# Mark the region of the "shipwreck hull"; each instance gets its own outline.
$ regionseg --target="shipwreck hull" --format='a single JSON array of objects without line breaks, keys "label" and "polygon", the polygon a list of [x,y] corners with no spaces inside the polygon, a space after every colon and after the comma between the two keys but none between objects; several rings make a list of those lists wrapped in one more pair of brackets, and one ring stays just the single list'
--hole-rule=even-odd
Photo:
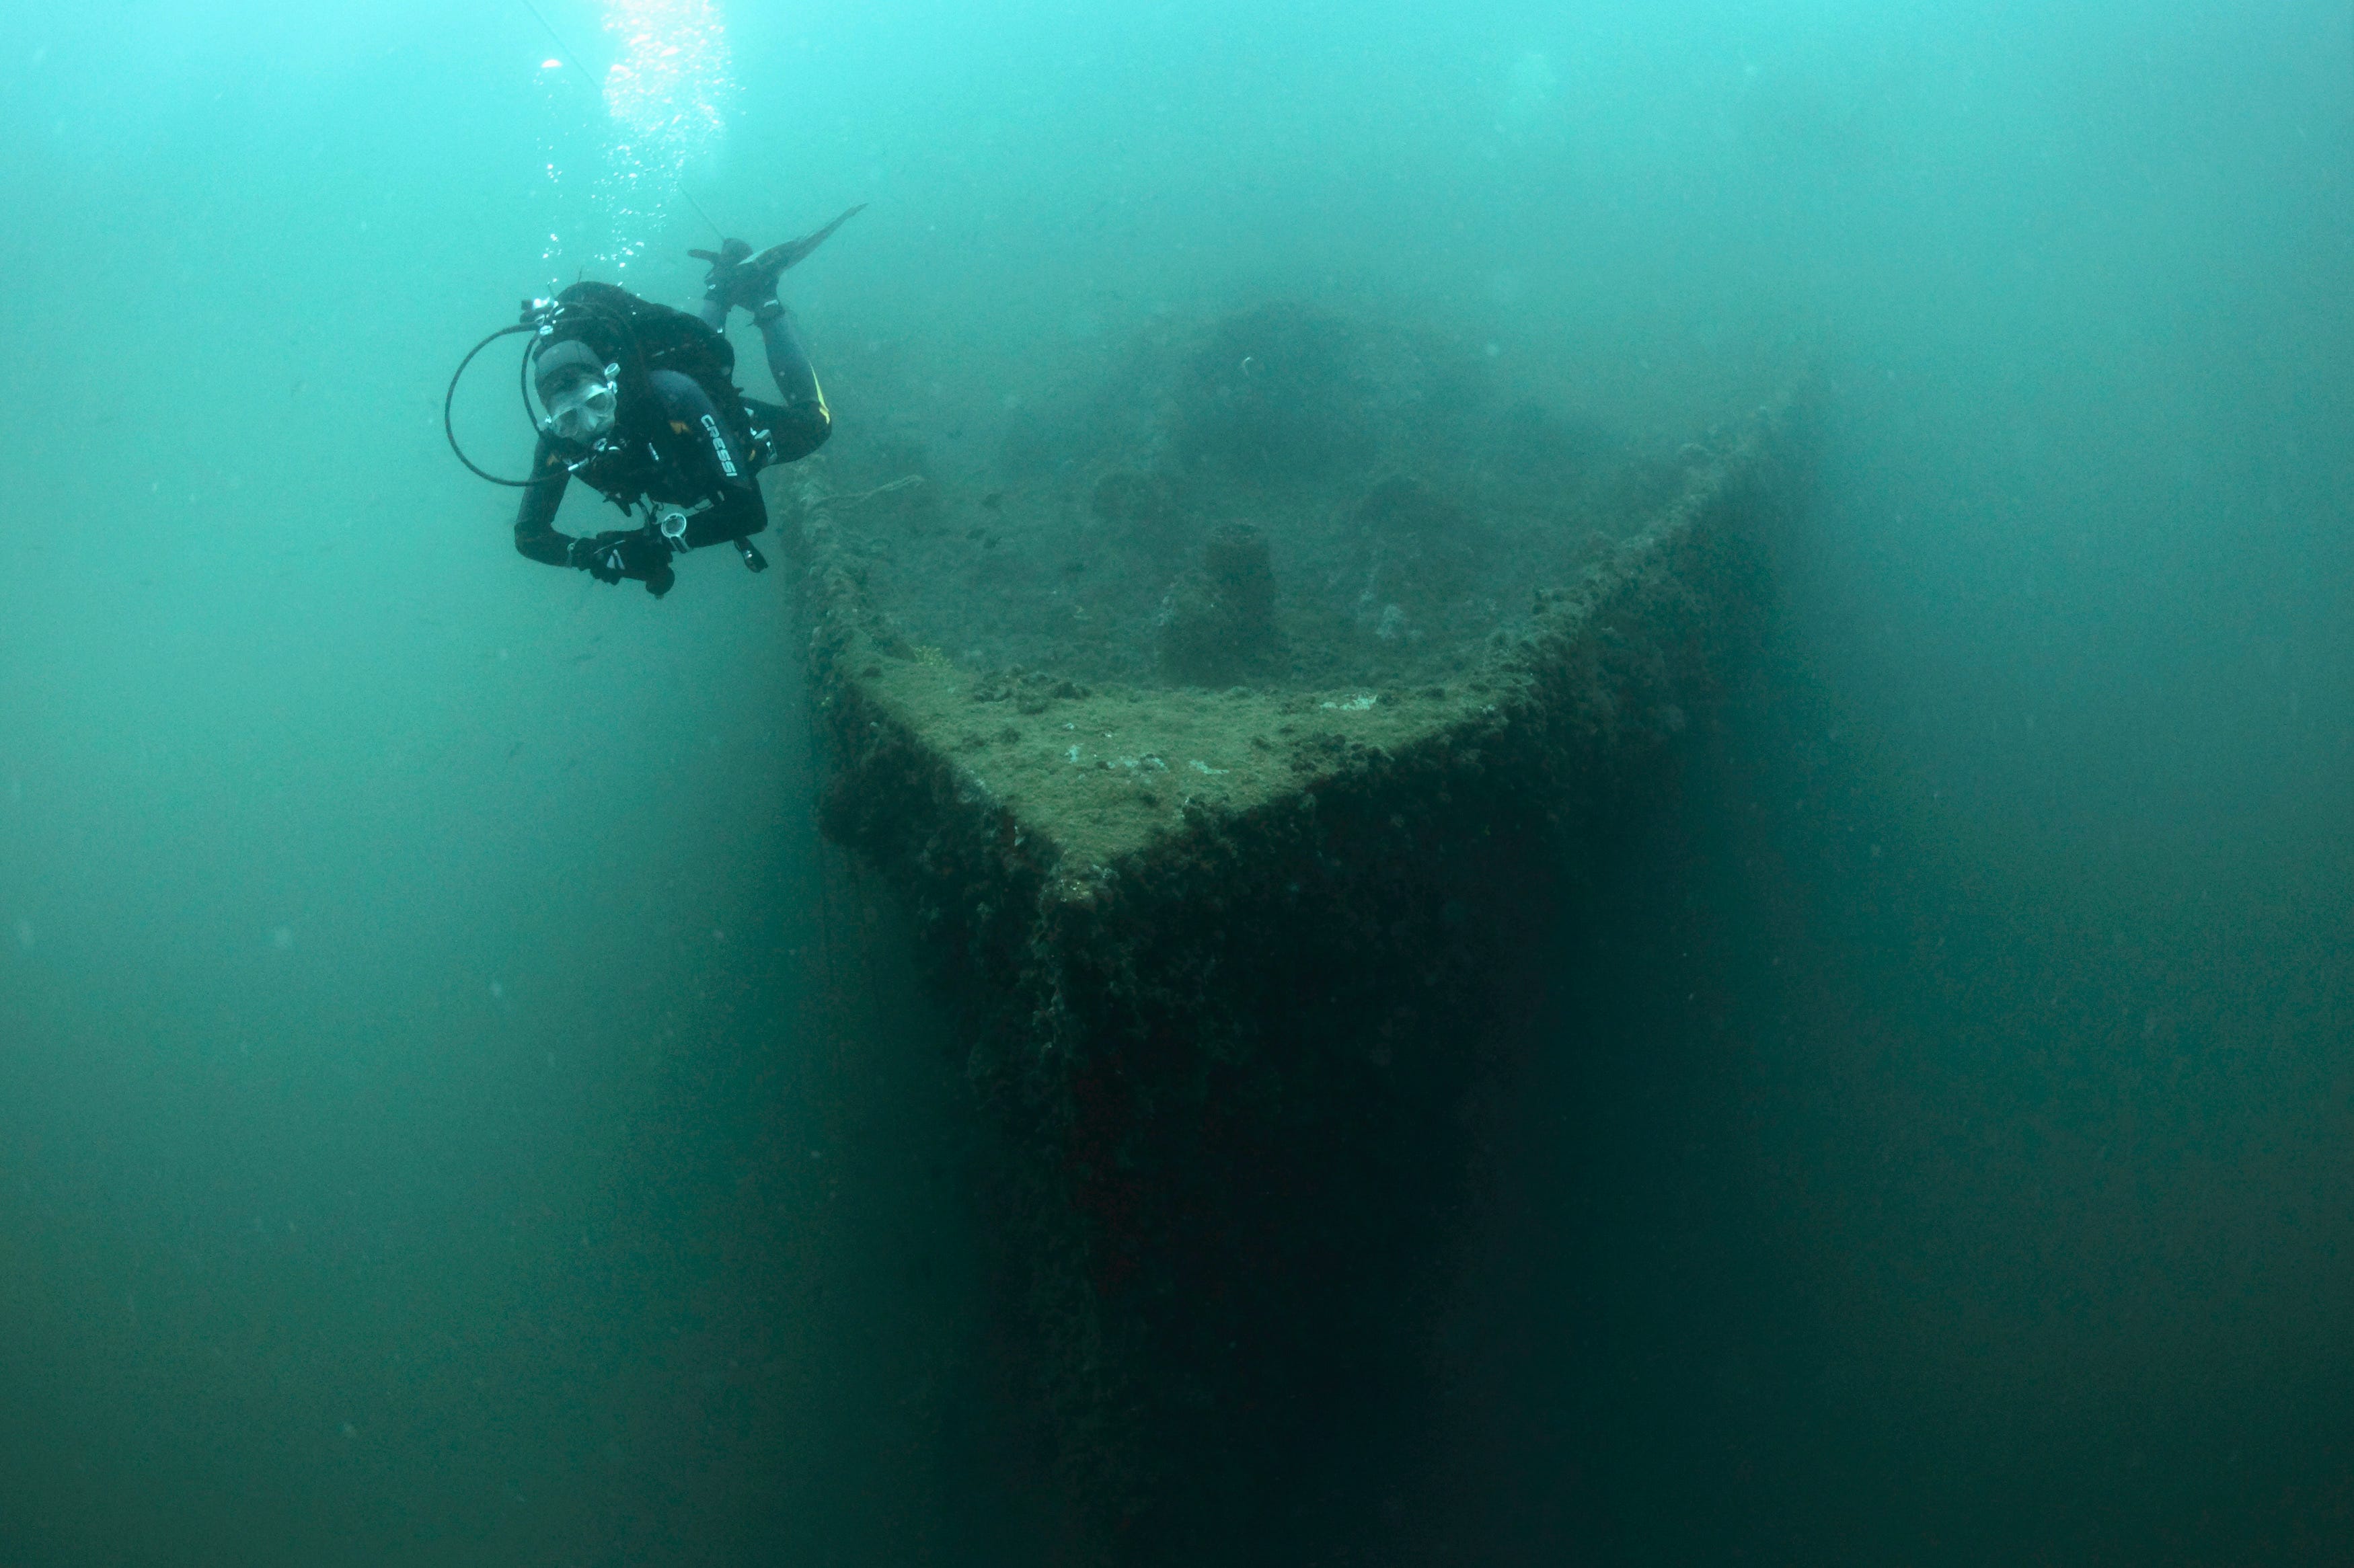
[{"label": "shipwreck hull", "polygon": [[1416,686],[1197,687],[1080,682],[1047,670],[962,669],[882,610],[821,469],[796,470],[774,492],[801,556],[821,721],[832,753],[824,827],[883,870],[918,915],[964,1019],[970,1082],[997,1131],[989,1206],[1002,1256],[1002,1313],[1076,1563],[1250,1562],[1275,1553],[1299,1500],[1345,1471],[1373,1498],[1412,1457],[1383,1435],[1414,1431],[1430,1388],[1430,1337],[1479,1165],[1484,1111],[1516,1033],[1531,935],[1574,885],[1577,853],[1657,791],[1679,734],[1706,719],[1721,674],[1751,643],[1770,592],[1761,546],[1800,490],[1786,401],[1680,456],[1676,483],[1563,587],[1531,586],[1526,609],[1458,678]]}]

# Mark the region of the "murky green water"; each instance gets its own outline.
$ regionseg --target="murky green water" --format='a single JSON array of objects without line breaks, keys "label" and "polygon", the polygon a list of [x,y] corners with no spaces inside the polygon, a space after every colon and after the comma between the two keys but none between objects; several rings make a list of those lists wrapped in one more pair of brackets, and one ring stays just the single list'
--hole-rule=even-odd
[{"label": "murky green water", "polygon": [[[1013,1563],[1051,1561],[1055,1527],[993,1491],[1007,1466],[968,1206],[972,1130],[949,1022],[925,1001],[891,900],[819,839],[790,586],[707,551],[660,604],[514,555],[510,502],[451,461],[440,400],[455,360],[528,295],[585,273],[690,304],[711,217],[758,245],[874,204],[788,283],[833,403],[843,473],[1053,461],[1034,409],[1149,322],[1285,294],[1462,334],[1535,396],[1638,429],[1684,429],[1802,351],[1822,382],[1816,503],[1786,551],[1776,646],[1691,739],[1680,793],[1612,850],[1543,959],[1546,1019],[1495,1202],[1447,1328],[1455,1394],[1418,1490],[1332,1499],[1328,1563],[2341,1563],[2354,1536],[2353,931],[2354,394],[2354,21],[2342,5],[2212,7],[1528,6],[753,7],[562,0],[524,5],[208,8],[112,1],[0,26],[9,592],[0,653],[0,1564]],[[529,436],[494,376],[458,400],[470,451],[515,472]]]}]

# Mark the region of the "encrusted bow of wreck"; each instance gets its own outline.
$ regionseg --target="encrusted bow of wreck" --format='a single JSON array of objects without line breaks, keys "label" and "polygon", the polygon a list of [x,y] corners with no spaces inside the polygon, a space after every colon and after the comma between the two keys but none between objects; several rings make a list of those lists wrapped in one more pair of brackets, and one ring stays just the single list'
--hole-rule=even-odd
[{"label": "encrusted bow of wreck", "polygon": [[1769,594],[1761,543],[1799,492],[1787,398],[1681,458],[1681,487],[1561,588],[1530,588],[1529,608],[1466,674],[1435,684],[1303,690],[1088,685],[1052,673],[962,670],[878,612],[820,471],[800,470],[777,490],[804,566],[812,673],[832,759],[825,828],[883,869],[924,920],[968,1022],[970,1079],[1002,1130],[995,1212],[1029,1389],[1064,1483],[1082,1561],[1182,1559],[1274,1514],[1316,1467],[1379,1464],[1365,1438],[1423,1397],[1426,1341],[1478,1160],[1481,1106],[1516,1008],[1511,977],[1550,905],[1574,885],[1576,850],[1659,779],[1673,738],[1707,715],[1719,673],[1753,636]]}]

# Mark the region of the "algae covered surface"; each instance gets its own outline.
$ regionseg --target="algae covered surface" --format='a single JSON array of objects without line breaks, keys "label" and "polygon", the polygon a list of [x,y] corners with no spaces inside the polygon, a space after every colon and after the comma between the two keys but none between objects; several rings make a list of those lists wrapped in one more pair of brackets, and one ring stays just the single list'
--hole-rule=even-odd
[{"label": "algae covered surface", "polygon": [[1247,811],[1301,787],[1331,760],[1356,751],[1386,752],[1491,707],[1491,683],[1458,692],[1432,687],[1413,694],[1344,692],[1331,697],[1246,691],[1092,689],[1057,681],[1027,701],[936,664],[906,661],[871,664],[874,697],[951,758],[976,796],[997,802],[1030,831],[1047,834],[1073,873],[1098,873],[1157,838],[1220,814]]},{"label": "algae covered surface", "polygon": [[861,460],[871,468],[829,506],[835,546],[883,633],[970,673],[1044,671],[1086,683],[1297,690],[1458,682],[1481,668],[1490,637],[1526,625],[1534,587],[1566,588],[1678,490],[1691,455],[1667,442],[1632,439],[1514,391],[1476,345],[1390,323],[1351,321],[1300,303],[1278,302],[1188,325],[1163,320],[1143,332],[1108,374],[1063,388],[1017,429],[993,464],[960,472],[911,441]]},{"label": "algae covered surface", "polygon": [[[1251,811],[1363,755],[1386,756],[1448,731],[1475,729],[1526,700],[1533,652],[1557,644],[1681,543],[1692,514],[1770,431],[1718,429],[1677,446],[1616,438],[1482,385],[1476,358],[1394,327],[1370,328],[1286,303],[1146,334],[1121,376],[1068,397],[1067,458],[1027,486],[943,481],[907,451],[908,472],[864,493],[833,489],[822,465],[807,465],[779,489],[822,588],[821,669],[937,755],[963,795],[1009,812],[1025,841],[1043,834],[1075,873],[1097,870],[1203,816]],[[1661,724],[1681,724],[1673,698],[1661,698]]]}]

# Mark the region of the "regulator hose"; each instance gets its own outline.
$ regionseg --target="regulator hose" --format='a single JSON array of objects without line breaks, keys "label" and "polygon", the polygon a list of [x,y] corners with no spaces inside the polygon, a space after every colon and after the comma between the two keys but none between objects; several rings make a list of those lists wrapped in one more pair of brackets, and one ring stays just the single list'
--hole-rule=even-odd
[{"label": "regulator hose", "polygon": [[[454,432],[453,409],[455,390],[468,367],[483,350],[504,336],[527,333],[536,334],[540,326],[529,322],[498,329],[481,340],[461,360],[451,378],[445,397],[444,417],[445,433],[453,452],[466,468],[479,477],[495,484],[514,488],[525,488],[537,482],[530,479],[517,480],[496,475],[477,465],[462,450]],[[527,349],[518,364],[518,390],[528,418],[531,411],[527,374],[532,356]]]},{"label": "regulator hose", "polygon": [[[648,374],[644,352],[635,327],[628,318],[588,301],[559,301],[554,302],[526,301],[523,321],[490,333],[470,350],[455,369],[444,397],[444,432],[458,460],[475,475],[497,485],[523,489],[542,482],[537,478],[510,479],[489,472],[467,457],[454,433],[453,410],[455,391],[468,367],[482,351],[503,337],[524,333],[543,337],[572,318],[583,318],[613,333],[628,366],[636,373],[635,386],[644,386]],[[533,403],[530,370],[534,355],[528,344],[518,364],[517,392],[527,421],[536,430],[542,428]]]}]

